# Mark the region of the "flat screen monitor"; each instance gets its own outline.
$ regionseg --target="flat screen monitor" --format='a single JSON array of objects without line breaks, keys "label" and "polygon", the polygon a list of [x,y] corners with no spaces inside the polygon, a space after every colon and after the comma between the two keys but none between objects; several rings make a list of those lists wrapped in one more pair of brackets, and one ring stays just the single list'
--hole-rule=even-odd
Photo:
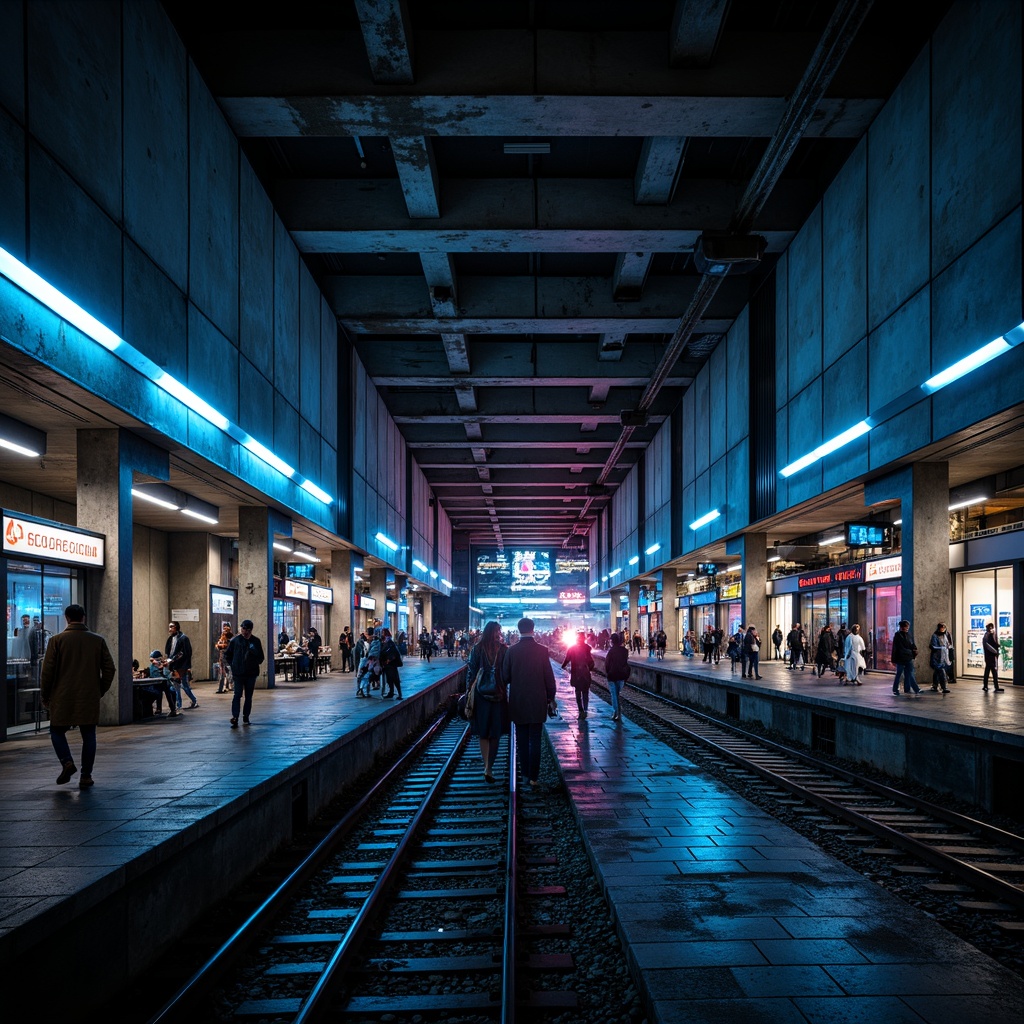
[{"label": "flat screen monitor", "polygon": [[846,541],[847,547],[891,547],[891,527],[889,523],[871,522],[848,522],[845,524],[846,530]]},{"label": "flat screen monitor", "polygon": [[717,574],[717,563],[698,563],[697,570],[697,576],[713,576]]}]

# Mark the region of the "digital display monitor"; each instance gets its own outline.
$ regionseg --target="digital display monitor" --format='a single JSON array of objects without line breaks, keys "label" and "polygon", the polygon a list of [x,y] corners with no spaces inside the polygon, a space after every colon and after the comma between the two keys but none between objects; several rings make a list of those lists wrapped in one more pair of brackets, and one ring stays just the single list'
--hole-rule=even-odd
[{"label": "digital display monitor", "polygon": [[878,522],[847,522],[845,526],[846,542],[847,547],[891,547],[891,540],[892,530],[890,524]]},{"label": "digital display monitor", "polygon": [[476,602],[492,603],[502,599],[519,599],[514,603],[529,604],[533,599],[548,604],[578,608],[586,600],[590,581],[590,566],[588,558],[579,552],[555,551],[526,545],[498,550],[475,550],[475,564],[473,596]]},{"label": "digital display monitor", "polygon": [[698,563],[696,576],[713,576],[717,574],[717,563]]}]

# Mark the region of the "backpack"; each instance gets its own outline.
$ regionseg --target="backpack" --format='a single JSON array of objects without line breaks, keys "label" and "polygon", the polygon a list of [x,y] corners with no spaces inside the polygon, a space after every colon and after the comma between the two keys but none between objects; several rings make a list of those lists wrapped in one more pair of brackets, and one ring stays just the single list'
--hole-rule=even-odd
[{"label": "backpack", "polygon": [[481,665],[474,681],[474,687],[476,695],[486,700],[493,701],[499,700],[504,695],[500,693],[494,664],[488,664],[485,656],[481,651]]}]

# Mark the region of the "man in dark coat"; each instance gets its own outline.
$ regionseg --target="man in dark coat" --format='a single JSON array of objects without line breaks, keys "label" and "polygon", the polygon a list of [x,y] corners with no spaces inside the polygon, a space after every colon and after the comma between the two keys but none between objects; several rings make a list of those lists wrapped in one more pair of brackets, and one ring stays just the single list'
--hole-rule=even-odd
[{"label": "man in dark coat", "polygon": [[509,718],[516,728],[516,741],[519,752],[521,770],[532,787],[539,787],[542,727],[547,717],[548,705],[555,700],[556,687],[552,664],[547,649],[534,640],[534,621],[524,617],[518,622],[519,641],[507,651],[501,665],[501,677],[506,686],[508,695]]},{"label": "man in dark coat", "polygon": [[259,667],[266,659],[260,638],[252,636],[253,620],[245,619],[240,624],[240,633],[231,639],[224,658],[230,663],[234,684],[230,723],[232,728],[237,728],[240,706],[244,724],[249,724],[254,689]]},{"label": "man in dark coat", "polygon": [[62,767],[56,784],[65,785],[77,771],[70,750],[66,735],[68,728],[77,724],[82,738],[82,774],[79,785],[84,789],[93,785],[92,773],[96,751],[96,727],[99,720],[100,698],[110,687],[116,671],[112,657],[104,638],[88,630],[85,624],[85,610],[81,605],[71,604],[64,610],[67,625],[64,631],[52,638],[47,646],[41,673],[42,703],[49,712],[51,742]]}]

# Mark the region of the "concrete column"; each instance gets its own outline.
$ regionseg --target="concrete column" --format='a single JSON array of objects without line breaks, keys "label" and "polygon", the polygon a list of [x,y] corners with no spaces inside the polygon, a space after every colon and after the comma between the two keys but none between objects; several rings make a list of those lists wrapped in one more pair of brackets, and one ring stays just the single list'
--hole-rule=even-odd
[{"label": "concrete column", "polygon": [[423,620],[423,627],[429,632],[433,633],[433,611],[432,602],[433,594],[430,592],[422,592]]},{"label": "concrete column", "polygon": [[[950,604],[949,540],[949,491],[948,464],[944,462],[921,462],[865,484],[864,501],[869,506],[885,500],[897,499],[901,502],[902,524],[902,564],[901,617],[911,621],[911,630],[920,651],[927,651],[928,640],[939,621],[949,622]],[[919,658],[918,667],[928,662]]]},{"label": "concrete column", "polygon": [[168,622],[172,609],[198,610],[199,620],[182,620],[180,624],[182,632],[188,636],[193,648],[193,674],[196,679],[210,679],[212,658],[209,586],[209,554],[208,535],[204,533],[169,534],[168,599],[169,605],[167,609]]},{"label": "concrete column", "polygon": [[610,589],[609,594],[610,601],[609,608],[609,627],[610,631],[614,632],[620,629],[618,614],[621,604],[621,589]]},{"label": "concrete column", "polygon": [[676,607],[678,574],[675,568],[667,567],[661,570],[662,590],[662,626],[667,638],[666,651],[670,653],[678,653],[680,649],[680,642],[678,620],[678,611]]},{"label": "concrete column", "polygon": [[[762,533],[748,533],[727,542],[727,554],[732,557],[740,556],[741,560],[742,613],[744,626],[755,625],[765,646],[769,643],[769,636],[772,628],[767,621],[767,535]],[[722,623],[724,629],[729,627],[729,623]]]},{"label": "concrete column", "polygon": [[638,628],[639,622],[639,596],[641,585],[638,581],[630,581],[628,585],[628,600],[630,632]]},{"label": "concrete column", "polygon": [[132,668],[133,607],[132,470],[166,481],[169,475],[168,453],[130,432],[116,428],[79,430],[77,436],[77,527],[105,535],[105,566],[102,571],[90,570],[87,575],[86,602],[87,626],[106,637],[117,671],[113,685],[101,701],[100,724],[107,725],[129,723],[133,717]]},{"label": "concrete column", "polygon": [[411,589],[408,585],[408,579],[406,582],[406,605],[408,628],[408,640],[410,655],[417,648],[418,632],[416,620],[415,605],[415,597],[417,592]]},{"label": "concrete column", "polygon": [[394,636],[397,637],[400,626],[400,614],[402,610],[403,596],[403,590],[406,590],[408,586],[408,576],[402,573],[396,571],[394,576],[395,580],[395,592],[396,598],[395,603],[396,607],[393,631]]},{"label": "concrete column", "polygon": [[386,607],[387,603],[387,590],[386,586],[387,574],[387,568],[376,568],[370,570],[369,578],[370,582],[370,596],[374,599],[376,607],[375,617],[381,620],[382,625],[389,626]]},{"label": "concrete column", "polygon": [[354,614],[355,574],[363,569],[363,555],[346,549],[330,551],[331,579],[333,602],[331,617],[332,638],[330,642],[332,646],[336,646],[338,639],[347,624],[357,638],[360,631],[356,626]]},{"label": "concrete column", "polygon": [[292,526],[290,519],[265,506],[239,506],[238,581],[238,622],[248,618],[254,622],[253,633],[261,639],[266,656],[262,672],[256,682],[257,688],[273,688],[275,684],[274,657],[277,633],[273,615],[273,540],[275,532],[285,536],[291,536]]}]

